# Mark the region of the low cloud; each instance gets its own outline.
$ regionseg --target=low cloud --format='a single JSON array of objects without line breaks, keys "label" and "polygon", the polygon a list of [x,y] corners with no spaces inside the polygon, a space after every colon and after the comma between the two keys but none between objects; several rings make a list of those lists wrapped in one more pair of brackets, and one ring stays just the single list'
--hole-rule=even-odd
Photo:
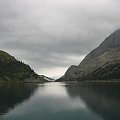
[{"label": "low cloud", "polygon": [[8,52],[13,55],[19,60],[21,60],[30,65],[36,72],[40,74],[44,74],[50,76],[60,75],[64,74],[64,72],[70,65],[75,64],[79,64],[86,54],[87,54],[93,49],[99,45],[109,34],[113,32],[120,27],[120,1],[118,0],[58,0],[22,0],[18,1],[14,0],[1,0],[0,3],[0,48]]}]

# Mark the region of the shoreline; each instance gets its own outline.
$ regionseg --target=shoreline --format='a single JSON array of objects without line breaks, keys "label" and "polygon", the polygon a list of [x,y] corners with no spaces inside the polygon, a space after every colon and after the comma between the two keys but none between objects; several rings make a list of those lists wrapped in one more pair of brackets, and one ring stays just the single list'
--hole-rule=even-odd
[{"label": "shoreline", "polygon": [[30,81],[32,82],[28,81],[30,82],[22,81],[0,81],[0,84],[6,83],[5,84],[11,83],[12,84],[26,84],[24,83],[28,84],[26,83],[35,84],[43,84],[47,82],[33,81],[35,82]]},{"label": "shoreline", "polygon": [[[99,84],[102,83],[100,84],[105,83],[107,84],[112,83],[120,83],[120,80],[86,80],[84,81],[51,81],[54,83],[60,82],[68,84],[97,84],[97,83]],[[51,83],[49,81],[45,81],[43,82],[39,81],[35,80],[37,81],[0,81],[0,84],[6,83],[4,84],[8,83],[7,84],[9,83],[14,84],[38,84]]]},{"label": "shoreline", "polygon": [[[60,81],[65,83],[68,84],[99,84],[102,83],[100,84],[104,83],[108,84],[113,83],[118,83],[119,85],[120,81],[120,80],[87,80],[83,81]],[[60,82],[59,80],[58,82]],[[56,82],[57,82],[57,81],[56,80]]]}]

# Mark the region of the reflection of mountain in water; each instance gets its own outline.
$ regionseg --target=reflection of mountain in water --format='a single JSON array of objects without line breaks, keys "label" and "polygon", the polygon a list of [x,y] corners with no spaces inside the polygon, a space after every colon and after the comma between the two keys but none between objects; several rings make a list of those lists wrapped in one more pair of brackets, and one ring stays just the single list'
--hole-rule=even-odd
[{"label": "reflection of mountain in water", "polygon": [[21,103],[29,98],[30,98],[30,97],[33,93],[36,87],[34,84],[34,86],[32,85],[20,85],[18,84],[14,85],[4,84],[0,84],[0,115],[2,115],[8,112],[10,109],[15,107],[16,105]]},{"label": "reflection of mountain in water", "polygon": [[104,120],[120,120],[120,86],[119,84],[113,85],[85,85],[81,86],[77,85],[68,86],[67,89],[67,90],[69,94],[72,98],[80,96],[82,99],[86,104],[89,109],[90,107],[90,109],[98,114],[103,117]]}]

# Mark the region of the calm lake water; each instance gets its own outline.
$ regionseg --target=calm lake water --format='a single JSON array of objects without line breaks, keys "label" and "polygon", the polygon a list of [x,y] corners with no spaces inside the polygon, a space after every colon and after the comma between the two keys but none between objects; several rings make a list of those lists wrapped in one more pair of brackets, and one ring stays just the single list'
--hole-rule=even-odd
[{"label": "calm lake water", "polygon": [[118,84],[112,84],[86,85],[69,84],[59,83],[47,83],[43,85],[38,84],[38,85],[29,84],[23,85],[15,84],[17,85],[0,84],[0,120],[120,120],[120,85]]}]

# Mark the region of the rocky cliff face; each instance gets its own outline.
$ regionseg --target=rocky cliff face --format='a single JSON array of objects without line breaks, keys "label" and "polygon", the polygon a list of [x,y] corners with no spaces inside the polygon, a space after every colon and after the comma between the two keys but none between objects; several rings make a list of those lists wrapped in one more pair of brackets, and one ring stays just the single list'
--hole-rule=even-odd
[{"label": "rocky cliff face", "polygon": [[[84,80],[95,79],[93,80],[100,79],[119,79],[120,77],[120,76],[115,77],[117,76],[114,75],[118,74],[120,74],[119,68],[120,60],[120,29],[119,29],[113,33],[108,37],[95,49],[87,55],[81,63],[77,66],[72,66],[67,70],[65,74],[60,80]],[[117,72],[114,74],[113,73]],[[116,65],[117,63],[117,67]],[[102,76],[104,77],[101,77]],[[110,76],[112,77],[109,77]]]}]

